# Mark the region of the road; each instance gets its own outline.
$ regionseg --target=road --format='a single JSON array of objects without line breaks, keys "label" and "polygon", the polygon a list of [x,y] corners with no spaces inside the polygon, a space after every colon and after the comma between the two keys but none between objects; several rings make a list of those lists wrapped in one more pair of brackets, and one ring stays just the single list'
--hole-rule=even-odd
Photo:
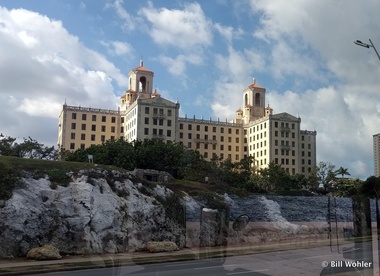
[{"label": "road", "polygon": [[[199,260],[176,262],[142,265],[132,265],[117,267],[89,269],[85,270],[65,272],[59,272],[40,274],[42,276],[59,275],[82,276],[125,275],[148,276],[185,276],[190,275],[205,276],[242,275],[269,276],[300,275],[338,275],[335,273],[345,271],[345,261],[356,264],[354,262],[343,258],[343,255],[337,252],[331,252],[330,247],[318,247],[320,248],[301,249],[267,253],[262,253],[256,254]],[[352,273],[343,275],[374,275],[372,268],[364,272],[351,269]],[[327,262],[331,265],[332,260],[336,266],[324,268],[323,265]],[[377,267],[374,273],[378,273]]]}]

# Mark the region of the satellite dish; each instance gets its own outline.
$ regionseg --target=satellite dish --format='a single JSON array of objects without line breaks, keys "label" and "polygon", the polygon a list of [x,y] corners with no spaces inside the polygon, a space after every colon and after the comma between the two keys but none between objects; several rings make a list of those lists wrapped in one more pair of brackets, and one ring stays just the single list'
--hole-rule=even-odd
[{"label": "satellite dish", "polygon": [[248,215],[239,215],[234,221],[232,227],[234,231],[240,231],[246,227],[248,225],[249,221],[250,220]]}]

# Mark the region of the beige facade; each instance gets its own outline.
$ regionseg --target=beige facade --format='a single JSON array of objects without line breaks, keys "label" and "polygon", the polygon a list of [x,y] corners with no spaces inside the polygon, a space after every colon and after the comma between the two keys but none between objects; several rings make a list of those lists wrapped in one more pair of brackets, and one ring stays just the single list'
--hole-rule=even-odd
[{"label": "beige facade", "polygon": [[374,176],[379,177],[380,175],[380,133],[378,134],[373,135],[373,147],[374,165]]},{"label": "beige facade", "polygon": [[121,117],[119,111],[83,107],[69,106],[65,103],[62,108],[59,118],[58,133],[58,148],[69,150],[84,149],[93,145],[100,144],[111,139],[118,139],[123,131],[120,126],[121,124]]},{"label": "beige facade", "polygon": [[291,174],[307,174],[316,167],[316,131],[301,130],[301,119],[287,113],[273,114],[273,109],[265,105],[265,96],[266,90],[254,81],[243,92],[243,108],[237,109],[235,119],[226,122],[183,117],[179,117],[179,102],[175,103],[165,99],[152,89],[154,73],[145,67],[141,61],[140,66],[133,69],[128,73],[129,87],[120,100],[119,110],[115,111],[89,108],[75,107],[64,105],[59,118],[58,148],[73,150],[101,143],[109,139],[121,138],[129,142],[139,140],[157,138],[166,141],[178,142],[191,149],[198,150],[203,157],[209,160],[215,157],[225,159],[229,158],[234,162],[239,161],[246,156],[254,157],[255,165],[258,169],[267,167],[270,162],[278,164]]}]

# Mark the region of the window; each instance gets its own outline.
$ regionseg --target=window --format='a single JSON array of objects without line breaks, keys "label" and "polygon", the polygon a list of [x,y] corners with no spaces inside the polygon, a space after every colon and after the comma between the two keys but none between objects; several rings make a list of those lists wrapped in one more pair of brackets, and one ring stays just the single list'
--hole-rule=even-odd
[{"label": "window", "polygon": [[222,126],[221,131],[221,133],[224,133],[224,128]]},{"label": "window", "polygon": [[111,117],[111,123],[115,123],[116,121],[116,117],[112,116],[114,117]]},{"label": "window", "polygon": [[171,130],[167,130],[167,137],[171,137]]},{"label": "window", "polygon": [[167,120],[167,126],[171,127],[170,126],[172,125],[172,121],[171,120]]},{"label": "window", "polygon": [[208,131],[208,126],[205,126],[204,129],[207,133]]},{"label": "window", "polygon": [[182,140],[183,136],[183,133],[181,132],[180,131],[179,136]]},{"label": "window", "polygon": [[188,126],[188,130],[192,130],[192,125],[190,123]]},{"label": "window", "polygon": [[236,133],[238,136],[239,132],[239,129],[236,129]]},{"label": "window", "polygon": [[82,124],[81,127],[82,130],[86,130],[86,124]]},{"label": "window", "polygon": [[216,127],[213,127],[213,132],[216,132]]},{"label": "window", "polygon": [[172,115],[172,110],[168,109],[170,110],[167,110],[167,113],[170,118]]},{"label": "window", "polygon": [[145,107],[145,114],[149,114],[149,107]]},{"label": "window", "polygon": [[149,118],[147,117],[144,118],[144,123],[147,124],[149,124]]},{"label": "window", "polygon": [[71,123],[71,129],[76,129],[76,123]]},{"label": "window", "polygon": [[159,125],[162,126],[163,126],[163,119],[159,119]]},{"label": "window", "polygon": [[91,141],[95,141],[95,134],[92,134],[91,137]]},{"label": "window", "polygon": [[83,151],[85,148],[85,144],[82,143],[80,146],[80,147]]},{"label": "window", "polygon": [[92,125],[92,126],[91,130],[94,131],[96,131],[96,125]]},{"label": "window", "polygon": [[232,148],[229,144],[228,146],[228,151],[231,151],[232,149]]},{"label": "window", "polygon": [[104,132],[106,131],[106,126],[104,125],[101,126],[101,131]]},{"label": "window", "polygon": [[196,130],[199,131],[200,131],[200,125],[196,125]]},{"label": "window", "polygon": [[200,147],[200,143],[196,143],[196,149],[199,149]]},{"label": "window", "polygon": [[82,114],[82,120],[86,120],[87,116],[87,114]]},{"label": "window", "polygon": [[71,150],[75,149],[75,143],[70,143],[70,148]]},{"label": "window", "polygon": [[179,128],[182,129],[183,129],[183,125],[184,124],[180,123]]},{"label": "window", "polygon": [[153,125],[157,125],[158,121],[155,117],[153,120]]},{"label": "window", "polygon": [[144,135],[149,135],[149,129],[148,128],[144,128]]},{"label": "window", "polygon": [[224,142],[224,136],[221,136],[220,138],[221,142]]},{"label": "window", "polygon": [[224,145],[220,145],[220,150],[224,150]]},{"label": "window", "polygon": [[75,133],[71,133],[71,139],[75,139]]},{"label": "window", "polygon": [[106,116],[102,116],[102,122],[106,122]]},{"label": "window", "polygon": [[231,128],[228,128],[228,134],[231,134],[232,132]]},{"label": "window", "polygon": [[121,117],[121,124],[125,123],[124,122],[124,117]]},{"label": "window", "polygon": [[81,134],[81,140],[85,140],[85,134]]},{"label": "window", "polygon": [[228,142],[231,143],[232,142],[232,138],[230,137],[228,137]]},{"label": "window", "polygon": [[114,133],[115,133],[115,126],[111,126],[111,132]]},{"label": "window", "polygon": [[105,142],[105,135],[101,135],[101,142]]},{"label": "window", "polygon": [[204,149],[208,149],[208,144],[204,144]]},{"label": "window", "polygon": [[78,115],[76,113],[72,113],[72,119],[76,119],[76,115]]},{"label": "window", "polygon": [[239,143],[239,139],[240,138],[236,137],[236,143]]},{"label": "window", "polygon": [[96,115],[92,115],[92,121],[96,121],[97,120],[97,116]]},{"label": "window", "polygon": [[188,148],[191,148],[191,144],[192,146],[191,142],[188,142]]},{"label": "window", "polygon": [[275,122],[275,126],[277,129],[278,125],[278,122]]},{"label": "window", "polygon": [[188,133],[188,139],[191,139],[192,138],[192,134],[190,133]]}]

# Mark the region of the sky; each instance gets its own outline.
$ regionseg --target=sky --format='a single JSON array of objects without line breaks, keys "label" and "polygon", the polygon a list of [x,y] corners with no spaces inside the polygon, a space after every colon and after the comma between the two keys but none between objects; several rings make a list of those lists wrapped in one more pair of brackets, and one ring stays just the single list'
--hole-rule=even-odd
[{"label": "sky", "polygon": [[48,146],[57,145],[58,117],[63,104],[110,109],[116,109],[121,95],[127,90],[127,73],[143,59],[144,66],[155,72],[154,86],[162,97],[181,103],[180,116],[226,120],[234,119],[236,110],[243,105],[242,91],[255,79],[257,84],[266,88],[266,104],[273,108],[275,114],[284,112],[301,117],[301,129],[317,131],[317,162],[323,161],[348,169],[352,177],[365,179],[373,174],[372,136],[380,132],[380,60],[373,49],[356,46],[352,41],[359,40],[369,45],[369,38],[380,51],[380,0],[369,0],[360,3],[355,0],[217,0],[195,1],[159,0],[152,1],[118,0],[95,1],[91,0],[1,0],[0,5],[0,133],[21,139],[29,136]]}]

